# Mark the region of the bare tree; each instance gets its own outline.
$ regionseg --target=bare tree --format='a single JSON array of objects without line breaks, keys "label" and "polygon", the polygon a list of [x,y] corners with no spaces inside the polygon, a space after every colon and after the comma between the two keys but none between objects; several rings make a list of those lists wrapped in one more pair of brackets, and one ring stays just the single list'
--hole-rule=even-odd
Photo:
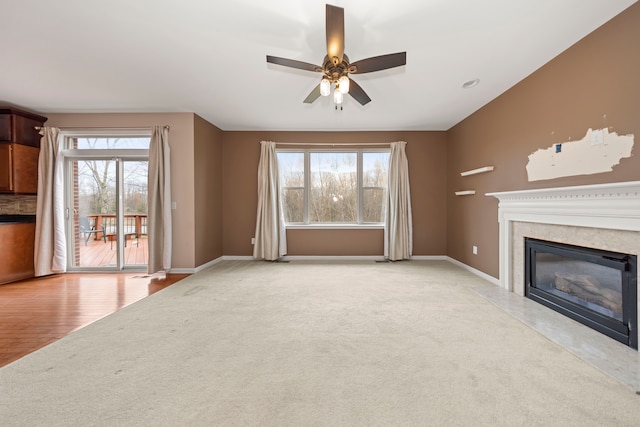
[{"label": "bare tree", "polygon": [[[109,182],[110,178],[115,175],[109,173],[109,170],[112,165],[112,160],[87,160],[83,162],[83,167],[79,171],[80,176],[88,174],[95,185],[93,198],[90,208],[94,213],[101,214],[109,214],[111,197],[110,190],[114,183]],[[85,141],[89,149],[95,149],[100,139],[101,147],[105,140],[104,138],[86,138]],[[108,138],[106,140],[107,148],[114,148],[119,138],[112,140]]]},{"label": "bare tree", "polygon": [[[358,181],[357,152],[311,152],[310,157],[308,208],[310,223],[355,223],[359,221],[359,206],[362,205],[363,221],[376,223],[384,221],[384,204],[387,182],[388,153],[363,153],[362,200],[359,200]],[[304,215],[305,188],[304,183],[304,153],[286,153],[279,155],[280,177],[283,192],[285,217],[288,222],[302,222]]]},{"label": "bare tree", "polygon": [[353,223],[358,221],[357,208],[357,169],[356,165],[357,157],[355,153],[312,153],[312,162],[310,193],[310,222],[330,223],[335,222]]},{"label": "bare tree", "polygon": [[[88,209],[95,214],[112,214],[115,210],[116,185],[115,180],[115,162],[111,160],[84,160],[79,170],[79,179],[83,181],[82,185],[91,192]],[[127,185],[125,197],[125,212],[130,213],[146,213],[147,207],[147,162],[126,162],[124,181]],[[96,138],[83,138],[83,144],[89,149],[118,149],[122,138]]]}]

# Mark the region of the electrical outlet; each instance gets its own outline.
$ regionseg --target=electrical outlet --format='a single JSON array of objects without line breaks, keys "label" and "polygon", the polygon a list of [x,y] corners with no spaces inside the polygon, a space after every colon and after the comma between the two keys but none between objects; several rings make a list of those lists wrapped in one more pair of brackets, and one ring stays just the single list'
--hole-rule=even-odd
[{"label": "electrical outlet", "polygon": [[255,243],[255,239],[253,236],[251,239],[251,244],[254,245]]},{"label": "electrical outlet", "polygon": [[475,246],[472,246],[472,253],[477,255],[478,254],[478,250],[477,246],[473,245]]}]

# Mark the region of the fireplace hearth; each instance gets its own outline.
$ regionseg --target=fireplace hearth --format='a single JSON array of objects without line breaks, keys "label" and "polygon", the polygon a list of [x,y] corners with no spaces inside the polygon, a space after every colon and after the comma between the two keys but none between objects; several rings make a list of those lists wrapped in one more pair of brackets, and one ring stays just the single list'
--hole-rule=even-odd
[{"label": "fireplace hearth", "polygon": [[530,238],[525,238],[525,296],[567,316],[632,348],[638,349],[637,316],[637,256],[633,255]]}]

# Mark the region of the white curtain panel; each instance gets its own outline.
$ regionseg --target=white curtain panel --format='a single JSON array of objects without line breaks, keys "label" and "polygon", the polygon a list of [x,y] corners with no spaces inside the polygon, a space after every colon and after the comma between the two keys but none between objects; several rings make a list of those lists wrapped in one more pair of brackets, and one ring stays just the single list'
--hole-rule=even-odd
[{"label": "white curtain panel", "polygon": [[170,166],[169,129],[164,126],[153,126],[149,149],[148,196],[148,222],[147,226],[149,251],[148,272],[152,274],[161,271],[169,271],[171,267],[172,251],[171,183],[170,178]]},{"label": "white curtain panel", "polygon": [[36,216],[35,247],[34,260],[35,276],[42,276],[66,271],[67,261],[66,255],[67,253],[64,218],[64,182],[62,148],[62,142],[59,129],[52,127],[44,127],[39,131],[42,136],[38,167],[38,182]]},{"label": "white curtain panel", "polygon": [[286,239],[286,233],[282,208],[278,175],[278,167],[275,142],[261,141],[261,154],[258,169],[258,200],[254,250],[252,255],[256,259],[260,259],[274,261],[286,254],[287,250]]},{"label": "white curtain panel", "polygon": [[387,210],[384,234],[384,257],[392,261],[410,259],[412,252],[412,219],[408,164],[405,148],[407,143],[402,141],[391,143],[388,175]]}]

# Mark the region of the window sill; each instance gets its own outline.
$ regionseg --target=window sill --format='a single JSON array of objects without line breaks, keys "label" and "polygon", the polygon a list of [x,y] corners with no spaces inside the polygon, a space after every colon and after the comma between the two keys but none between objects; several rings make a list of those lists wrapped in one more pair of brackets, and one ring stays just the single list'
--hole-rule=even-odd
[{"label": "window sill", "polygon": [[318,230],[323,229],[363,229],[384,229],[384,224],[292,224],[287,226],[286,224],[285,229],[297,230],[300,229],[314,229]]}]

